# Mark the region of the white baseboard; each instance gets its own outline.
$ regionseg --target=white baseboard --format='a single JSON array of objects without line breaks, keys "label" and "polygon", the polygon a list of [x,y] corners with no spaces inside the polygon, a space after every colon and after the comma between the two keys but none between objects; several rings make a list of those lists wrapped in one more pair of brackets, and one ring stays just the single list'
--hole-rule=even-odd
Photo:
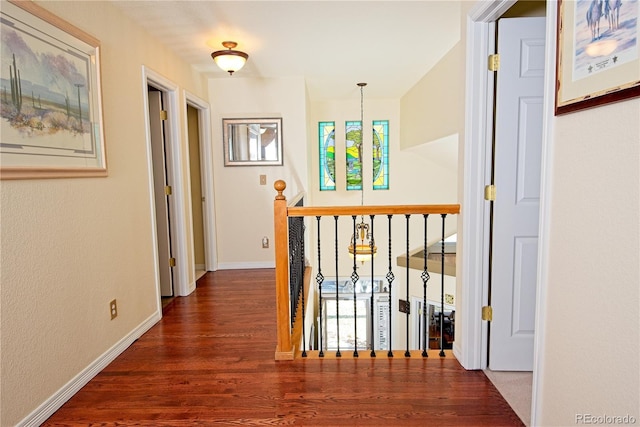
[{"label": "white baseboard", "polygon": [[218,270],[244,269],[256,269],[271,268],[275,268],[275,261],[267,261],[263,262],[228,262],[230,263],[220,262],[218,264]]},{"label": "white baseboard", "polygon": [[470,369],[464,366],[463,360],[463,356],[464,354],[461,349],[459,343],[458,345],[458,341],[454,341],[452,348],[452,351],[455,357],[461,365],[462,365],[464,369],[469,370],[471,370]]},{"label": "white baseboard", "polygon": [[20,427],[25,426],[38,427],[43,423],[84,386],[122,353],[136,340],[146,332],[161,319],[161,314],[157,311],[104,353],[55,393],[44,402],[30,414],[16,425]]}]

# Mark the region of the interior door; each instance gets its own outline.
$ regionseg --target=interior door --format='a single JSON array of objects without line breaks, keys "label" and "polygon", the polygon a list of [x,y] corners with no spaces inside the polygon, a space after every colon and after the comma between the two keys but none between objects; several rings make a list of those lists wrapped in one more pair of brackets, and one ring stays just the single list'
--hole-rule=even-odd
[{"label": "interior door", "polygon": [[496,101],[494,163],[494,182],[496,186],[496,197],[493,203],[493,228],[491,264],[490,304],[493,310],[493,319],[490,324],[489,343],[489,369],[496,370],[529,371],[533,369],[533,355],[537,269],[538,233],[541,154],[543,114],[543,91],[545,47],[545,18],[507,18],[498,20],[498,52],[500,56],[500,65],[496,77]]},{"label": "interior door", "polygon": [[151,139],[156,219],[156,229],[158,245],[158,261],[160,281],[161,296],[166,297],[173,296],[173,280],[170,223],[169,195],[165,189],[169,186],[166,162],[166,147],[164,135],[164,127],[162,117],[162,92],[150,88],[148,92],[150,131]]},{"label": "interior door", "polygon": [[193,234],[193,245],[196,279],[206,272],[206,254],[204,218],[204,213],[206,210],[206,202],[202,187],[201,159],[200,154],[199,121],[197,109],[187,104],[187,121],[190,173]]}]

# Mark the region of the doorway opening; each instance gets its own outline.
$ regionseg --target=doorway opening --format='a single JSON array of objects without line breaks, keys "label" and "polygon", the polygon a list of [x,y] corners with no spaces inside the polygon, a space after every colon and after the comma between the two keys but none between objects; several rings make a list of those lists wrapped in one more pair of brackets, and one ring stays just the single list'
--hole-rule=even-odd
[{"label": "doorway opening", "polygon": [[[143,79],[145,83],[143,97],[145,103],[146,119],[148,171],[149,175],[150,207],[152,226],[152,237],[154,249],[157,310],[162,313],[162,296],[172,297],[187,295],[195,289],[195,282],[190,287],[186,261],[188,257],[186,248],[187,228],[185,219],[183,173],[181,169],[181,151],[180,147],[177,99],[177,86],[162,76],[143,66]],[[153,150],[151,123],[157,121],[156,113],[151,114],[151,108],[157,108],[149,103],[153,98],[159,105],[161,126],[156,127],[162,131],[163,144],[156,144],[163,147]],[[162,239],[166,228],[166,234],[170,233],[170,245],[167,250],[162,249]],[[165,278],[167,270],[171,271],[171,287],[167,287]],[[154,165],[154,156],[159,158],[161,152],[164,156],[164,166],[160,166],[161,162],[157,159],[157,165]],[[163,169],[166,176],[164,186],[161,179]],[[159,210],[166,206],[166,218]]]},{"label": "doorway opening", "polygon": [[154,86],[148,85],[148,110],[152,166],[156,240],[160,294],[163,299],[163,307],[165,306],[164,299],[174,297],[174,272],[175,260],[172,239],[172,213],[175,209],[172,197],[172,182],[173,172],[171,166],[171,148],[166,139],[167,130],[164,124],[167,118],[166,101],[166,94]]},{"label": "doorway opening", "polygon": [[189,163],[191,190],[191,216],[193,228],[193,246],[195,279],[196,281],[206,273],[206,250],[204,242],[204,222],[203,218],[204,214],[206,199],[202,192],[201,164],[200,151],[200,143],[198,118],[198,110],[187,103],[187,119],[189,158]]},{"label": "doorway opening", "polygon": [[[462,245],[462,274],[466,279],[462,291],[463,297],[461,309],[464,332],[460,348],[453,351],[466,369],[485,369],[487,365],[488,327],[487,322],[482,320],[482,306],[487,305],[488,249],[490,233],[487,220],[489,211],[488,203],[484,199],[484,185],[489,182],[490,174],[487,164],[491,151],[486,148],[492,137],[492,109],[493,89],[487,76],[487,59],[495,45],[495,22],[505,14],[515,4],[511,0],[494,0],[487,3],[479,4],[469,12],[467,58],[467,88],[466,135],[464,145],[464,201],[466,215],[461,220],[461,228],[465,233]],[[544,215],[548,194],[548,183],[543,177],[548,177],[546,147],[551,137],[549,128],[553,121],[553,97],[554,83],[552,79],[555,47],[553,28],[546,24],[545,35],[546,46],[544,50],[545,72],[543,95],[541,182],[540,195],[540,247],[544,248],[546,220]],[[538,367],[534,361],[531,391],[531,421],[536,424],[536,400]],[[535,318],[535,334],[544,334],[544,322],[537,311]],[[547,23],[555,23],[555,10],[551,5],[542,14]],[[544,283],[536,283],[536,306],[543,297]],[[533,353],[541,351],[540,342],[534,339]],[[537,267],[537,274],[544,276],[544,264]],[[538,6],[546,7],[546,1],[537,1]],[[528,2],[515,2],[516,6]]]},{"label": "doorway opening", "polygon": [[193,266],[195,282],[208,271],[217,271],[217,265],[214,184],[210,110],[209,104],[191,93],[185,92],[189,154],[190,200],[192,215],[191,220],[192,228],[194,261]]}]

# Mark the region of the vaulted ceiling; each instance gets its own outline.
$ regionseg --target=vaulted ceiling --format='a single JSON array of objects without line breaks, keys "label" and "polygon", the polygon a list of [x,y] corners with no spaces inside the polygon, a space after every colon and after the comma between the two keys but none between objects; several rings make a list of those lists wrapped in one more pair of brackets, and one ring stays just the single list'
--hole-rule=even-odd
[{"label": "vaulted ceiling", "polygon": [[[377,98],[400,98],[460,39],[460,1],[303,1],[185,1],[179,0],[131,1],[113,0],[114,5],[199,71],[211,78],[246,78],[305,77],[310,100],[352,98],[360,94],[356,82],[367,82],[367,96]],[[223,49],[221,42],[229,39],[238,43],[237,49],[250,54],[246,66],[232,76],[217,67],[211,58],[211,52]]]}]

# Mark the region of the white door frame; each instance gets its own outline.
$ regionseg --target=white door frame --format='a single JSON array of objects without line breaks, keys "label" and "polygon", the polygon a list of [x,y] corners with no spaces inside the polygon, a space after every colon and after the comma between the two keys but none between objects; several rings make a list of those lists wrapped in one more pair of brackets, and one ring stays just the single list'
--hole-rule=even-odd
[{"label": "white door frame", "polygon": [[[201,177],[201,184],[202,192],[205,198],[205,209],[203,213],[204,238],[205,254],[205,267],[206,271],[215,271],[218,269],[216,232],[214,186],[213,161],[211,129],[211,119],[210,106],[207,102],[185,90],[184,95],[186,102],[184,111],[186,123],[187,105],[194,107],[198,110],[198,123]],[[191,222],[191,233],[193,233],[193,225]],[[189,189],[192,186],[189,180]]]},{"label": "white door frame", "polygon": [[[463,187],[462,212],[458,219],[458,229],[462,230],[460,275],[463,281],[460,306],[463,335],[455,341],[454,354],[466,369],[486,369],[487,329],[481,318],[481,308],[486,302],[488,255],[488,207],[483,198],[484,186],[487,182],[487,149],[491,142],[491,120],[493,109],[493,90],[487,77],[487,57],[494,49],[494,22],[514,4],[515,0],[477,1],[467,17],[466,78],[464,160],[462,178]],[[547,0],[547,15],[546,42],[542,155],[541,163],[540,212],[534,357],[531,425],[536,425],[541,413],[541,400],[539,392],[544,377],[543,342],[546,316],[545,309],[549,244],[550,239],[549,226],[552,183],[552,156],[555,84],[555,25],[557,13],[557,1]]]},{"label": "white door frame", "polygon": [[151,142],[148,113],[149,109],[147,94],[147,86],[152,86],[164,92],[166,96],[166,107],[167,115],[165,139],[169,154],[167,160],[170,164],[171,182],[174,201],[171,213],[172,252],[177,261],[174,273],[174,296],[187,296],[191,291],[188,281],[186,239],[187,231],[184,207],[185,203],[183,179],[182,157],[178,117],[178,86],[158,73],[142,65],[143,97],[145,105],[145,122],[150,198],[150,209],[152,221],[152,230],[155,264],[155,277],[158,296],[158,308],[161,313],[160,282],[157,261],[157,242],[155,212],[155,197],[153,191],[153,172],[151,156]]},{"label": "white door frame", "polygon": [[462,214],[458,218],[461,235],[461,275],[463,282],[460,309],[463,335],[455,340],[454,353],[462,365],[467,369],[482,369],[486,367],[486,355],[487,335],[487,325],[481,321],[481,307],[486,304],[486,298],[483,293],[487,283],[489,236],[490,231],[488,224],[489,206],[484,200],[484,186],[489,183],[488,157],[491,144],[493,101],[493,88],[490,84],[487,57],[494,49],[494,23],[515,1],[496,0],[491,2],[477,2],[467,17],[467,26],[465,120],[464,159],[462,178],[463,186]]}]

